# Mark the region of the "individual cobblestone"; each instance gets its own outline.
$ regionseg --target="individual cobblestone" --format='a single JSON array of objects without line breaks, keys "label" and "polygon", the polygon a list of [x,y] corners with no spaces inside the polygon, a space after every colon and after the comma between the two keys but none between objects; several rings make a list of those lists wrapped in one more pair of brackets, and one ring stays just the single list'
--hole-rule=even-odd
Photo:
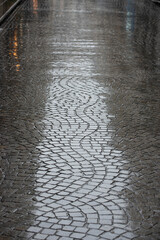
[{"label": "individual cobblestone", "polygon": [[23,239],[66,240],[71,239],[100,240],[151,239],[158,240],[160,235],[160,182],[159,145],[160,141],[159,128],[160,113],[159,70],[160,48],[158,40],[160,35],[160,9],[149,1],[91,0],[84,1],[72,0],[29,0],[22,3],[16,13],[3,25],[0,35],[0,153],[0,239],[18,240]]}]

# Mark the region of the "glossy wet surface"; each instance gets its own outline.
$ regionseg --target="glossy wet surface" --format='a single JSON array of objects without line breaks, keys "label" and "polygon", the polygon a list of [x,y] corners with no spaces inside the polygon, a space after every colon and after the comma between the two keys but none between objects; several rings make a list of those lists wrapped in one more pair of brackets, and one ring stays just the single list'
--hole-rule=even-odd
[{"label": "glossy wet surface", "polygon": [[0,239],[41,239],[50,240],[61,239],[65,240],[72,239],[98,240],[110,239],[126,240],[124,239],[153,240],[160,239],[160,83],[160,8],[149,1],[119,0],[29,0],[24,3],[12,20],[1,27],[0,40],[0,153]]}]

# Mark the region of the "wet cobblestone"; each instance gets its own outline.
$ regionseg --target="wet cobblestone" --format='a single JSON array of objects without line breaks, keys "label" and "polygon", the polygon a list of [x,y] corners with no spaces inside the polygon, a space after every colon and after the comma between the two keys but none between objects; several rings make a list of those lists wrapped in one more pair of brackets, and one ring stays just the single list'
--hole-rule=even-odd
[{"label": "wet cobblestone", "polygon": [[149,1],[90,0],[86,1],[70,0],[66,1],[62,0],[30,0],[24,2],[14,16],[3,25],[0,35],[0,147],[0,239],[8,240],[35,239],[54,240],[58,239],[65,240],[79,239],[90,240],[122,240],[133,239],[156,240],[160,239],[160,164],[159,160],[160,152],[160,114],[159,110],[160,102],[160,72],[159,68],[160,52],[160,9]]}]

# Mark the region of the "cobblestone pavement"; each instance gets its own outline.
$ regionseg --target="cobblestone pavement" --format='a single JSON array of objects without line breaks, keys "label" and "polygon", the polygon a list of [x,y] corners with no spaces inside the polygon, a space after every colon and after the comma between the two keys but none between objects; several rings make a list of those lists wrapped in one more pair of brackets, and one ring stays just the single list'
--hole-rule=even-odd
[{"label": "cobblestone pavement", "polygon": [[80,239],[89,240],[125,240],[129,239],[148,240],[155,240],[160,239],[160,100],[160,8],[150,1],[128,0],[27,0],[17,9],[16,14],[1,27],[0,40],[0,152],[0,240],[38,239],[53,240],[59,239],[64,240]]}]

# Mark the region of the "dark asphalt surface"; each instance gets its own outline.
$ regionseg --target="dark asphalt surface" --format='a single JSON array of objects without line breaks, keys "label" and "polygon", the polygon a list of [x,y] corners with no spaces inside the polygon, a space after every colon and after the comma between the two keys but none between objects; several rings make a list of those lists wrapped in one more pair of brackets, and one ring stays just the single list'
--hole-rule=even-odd
[{"label": "dark asphalt surface", "polygon": [[79,239],[90,240],[125,240],[129,239],[146,240],[160,240],[160,7],[147,0],[26,0],[16,11],[0,28],[0,164],[0,240],[24,239],[65,240]]}]

